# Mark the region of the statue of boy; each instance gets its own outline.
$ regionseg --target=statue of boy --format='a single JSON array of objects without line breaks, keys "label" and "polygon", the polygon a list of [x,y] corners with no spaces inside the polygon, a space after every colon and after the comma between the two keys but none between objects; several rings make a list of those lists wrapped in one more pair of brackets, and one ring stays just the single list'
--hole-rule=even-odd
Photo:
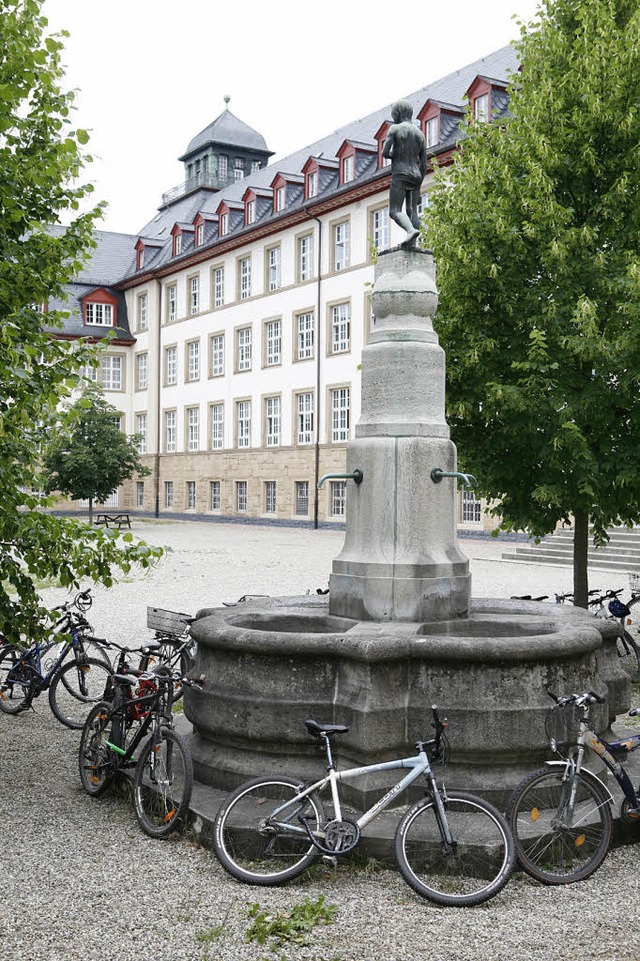
[{"label": "statue of boy", "polygon": [[[407,236],[401,247],[416,247],[420,224],[417,211],[420,200],[420,188],[426,173],[426,142],[422,131],[412,123],[413,107],[406,101],[399,101],[392,106],[393,125],[389,128],[383,149],[383,157],[391,159],[390,217],[406,231]],[[406,213],[401,209],[406,204]]]}]

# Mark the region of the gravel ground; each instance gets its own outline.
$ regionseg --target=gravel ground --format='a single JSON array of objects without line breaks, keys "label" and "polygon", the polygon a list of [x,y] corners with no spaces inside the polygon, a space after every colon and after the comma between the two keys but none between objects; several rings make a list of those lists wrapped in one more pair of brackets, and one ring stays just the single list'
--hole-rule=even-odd
[{"label": "gravel ground", "polygon": [[[638,851],[634,845],[611,852],[601,869],[588,881],[563,888],[545,888],[518,874],[489,904],[466,910],[439,908],[416,897],[396,872],[342,864],[335,870],[320,865],[305,879],[277,889],[246,888],[225,875],[214,856],[184,836],[156,842],[140,833],[126,795],[90,799],[81,790],[77,770],[78,734],[57,724],[44,697],[35,703],[35,711],[13,718],[0,714],[0,807],[7,815],[0,853],[0,958],[4,961],[137,961],[142,958],[176,961],[389,961],[500,961],[521,958],[565,961],[568,953],[595,961],[639,961],[640,917],[638,910]],[[190,523],[138,523],[135,530],[149,541],[171,545],[172,551],[156,571],[123,581],[108,592],[97,588],[90,618],[97,632],[124,643],[146,638],[146,604],[191,612],[246,593],[298,594],[326,586],[332,560],[339,552],[343,535],[337,532]],[[569,569],[501,563],[499,542],[465,541],[461,545],[471,560],[475,596],[507,597],[513,593],[552,593],[571,589]],[[315,901],[322,895],[338,908],[331,924],[315,927],[307,945],[247,942],[248,906],[257,902],[266,913],[287,912],[306,898]],[[620,575],[598,574],[593,586],[624,587]],[[43,591],[48,604],[61,600],[62,591]]]}]

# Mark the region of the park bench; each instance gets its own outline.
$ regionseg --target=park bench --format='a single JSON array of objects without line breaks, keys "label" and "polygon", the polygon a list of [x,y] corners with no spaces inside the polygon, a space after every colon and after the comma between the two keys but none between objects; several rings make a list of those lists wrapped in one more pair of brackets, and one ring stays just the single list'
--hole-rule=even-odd
[{"label": "park bench", "polygon": [[98,513],[95,520],[95,525],[103,525],[108,528],[112,525],[118,527],[119,530],[125,527],[131,528],[130,513],[118,513],[114,514],[102,513]]}]

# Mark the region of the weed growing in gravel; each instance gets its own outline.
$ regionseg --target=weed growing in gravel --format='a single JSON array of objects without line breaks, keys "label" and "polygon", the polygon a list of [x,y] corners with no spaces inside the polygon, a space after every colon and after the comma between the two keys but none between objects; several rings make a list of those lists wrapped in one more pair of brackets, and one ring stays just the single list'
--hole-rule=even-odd
[{"label": "weed growing in gravel", "polygon": [[245,939],[263,945],[271,938],[274,942],[271,949],[275,951],[285,943],[289,942],[301,945],[308,945],[307,935],[318,925],[331,923],[337,910],[337,905],[326,905],[322,895],[315,901],[311,901],[307,897],[288,912],[270,915],[262,911],[258,902],[251,905],[247,916],[253,920],[246,933]]},{"label": "weed growing in gravel", "polygon": [[[235,898],[229,905],[221,922],[204,931],[197,933],[195,937],[197,941],[206,946],[210,945],[221,937],[226,927],[230,913],[235,902]],[[206,958],[206,955],[202,957]]]}]

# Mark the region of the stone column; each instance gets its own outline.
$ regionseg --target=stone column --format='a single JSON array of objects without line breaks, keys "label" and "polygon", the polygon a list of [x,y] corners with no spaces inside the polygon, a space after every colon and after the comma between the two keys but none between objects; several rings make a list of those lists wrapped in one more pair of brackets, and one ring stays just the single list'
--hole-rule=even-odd
[{"label": "stone column", "polygon": [[330,613],[362,620],[389,621],[433,621],[467,616],[471,589],[468,561],[456,545],[456,479],[446,478],[436,485],[431,478],[431,469],[456,470],[456,453],[445,418],[445,356],[431,322],[438,304],[433,256],[427,251],[398,249],[379,254],[373,294],[375,329],[362,355],[362,414],[347,452],[347,471],[362,470],[364,479],[360,485],[348,480],[346,532],[343,550],[333,563],[330,585]]}]

